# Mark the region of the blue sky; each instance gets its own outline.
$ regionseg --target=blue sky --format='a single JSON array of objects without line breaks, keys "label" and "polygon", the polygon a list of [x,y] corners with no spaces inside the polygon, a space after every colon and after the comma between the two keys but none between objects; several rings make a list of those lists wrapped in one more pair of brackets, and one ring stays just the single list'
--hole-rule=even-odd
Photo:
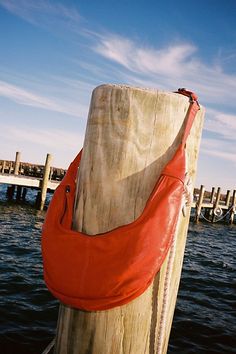
[{"label": "blue sky", "polygon": [[97,86],[103,83],[121,83],[170,91],[175,90],[179,87],[186,87],[198,93],[201,102],[206,108],[205,122],[200,152],[196,185],[204,184],[208,189],[212,186],[221,186],[224,190],[236,188],[236,23],[236,0],[220,1],[209,0],[191,1],[138,1],[96,1],[0,0],[0,139],[1,150],[0,159],[14,159],[15,151],[22,151],[22,161],[43,163],[47,152],[51,152],[54,157],[54,166],[66,167],[80,149],[83,143],[91,92]]}]

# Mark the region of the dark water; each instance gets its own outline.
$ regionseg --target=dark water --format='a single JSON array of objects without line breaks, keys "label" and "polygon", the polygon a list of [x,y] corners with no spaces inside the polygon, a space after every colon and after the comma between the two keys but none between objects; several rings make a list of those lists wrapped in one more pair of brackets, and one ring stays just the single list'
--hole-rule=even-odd
[{"label": "dark water", "polygon": [[[235,259],[236,245],[236,225],[230,226],[203,224],[198,225],[190,224],[180,288],[178,298],[170,340],[168,354],[202,353],[236,353],[236,263]],[[41,353],[53,338],[57,320],[58,304],[47,291],[42,279],[42,265],[40,245],[40,235],[45,213],[36,211],[29,205],[20,206],[14,203],[10,204],[3,201],[0,205],[0,240],[1,244],[0,257],[0,354],[36,354]],[[4,198],[3,187],[0,187],[0,201]],[[32,201],[32,195],[27,198]]]}]

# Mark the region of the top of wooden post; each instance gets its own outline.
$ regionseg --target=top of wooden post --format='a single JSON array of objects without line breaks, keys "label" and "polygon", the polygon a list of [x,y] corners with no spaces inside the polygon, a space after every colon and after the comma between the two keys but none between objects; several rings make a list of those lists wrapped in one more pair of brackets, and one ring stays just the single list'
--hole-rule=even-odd
[{"label": "top of wooden post", "polygon": [[[184,127],[184,122],[189,106],[189,99],[183,95],[151,89],[136,88],[123,85],[109,85],[100,85],[94,90],[92,95],[83,152],[78,178],[77,199],[75,209],[74,228],[92,235],[98,233],[104,232],[114,228],[131,222],[137,218],[143,210],[147,200],[165,164],[170,160],[180,143]],[[202,108],[197,115],[191,134],[198,142],[201,132],[202,119],[198,118],[204,114]],[[197,155],[197,150],[190,138],[187,144],[192,144]],[[193,174],[195,168],[189,166],[190,174]]]}]

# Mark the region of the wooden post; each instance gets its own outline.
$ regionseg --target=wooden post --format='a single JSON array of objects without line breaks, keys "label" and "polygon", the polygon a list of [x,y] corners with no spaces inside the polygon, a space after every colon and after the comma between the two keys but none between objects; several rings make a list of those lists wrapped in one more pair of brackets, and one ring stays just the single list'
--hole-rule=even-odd
[{"label": "wooden post", "polygon": [[13,199],[15,190],[15,185],[10,185],[12,186],[8,186],[6,195],[8,200],[11,201]]},{"label": "wooden post", "polygon": [[212,187],[212,190],[210,199],[210,203],[213,204],[214,202],[215,191],[215,187]]},{"label": "wooden post", "polygon": [[4,172],[6,167],[6,162],[4,159],[2,162],[2,166],[1,173],[6,173]]},{"label": "wooden post", "polygon": [[202,205],[204,196],[205,188],[203,185],[201,185],[199,194],[199,198],[196,204],[196,213],[195,220],[198,224],[200,216],[201,212]]},{"label": "wooden post", "polygon": [[12,166],[12,161],[10,161],[9,164],[9,169],[8,173],[11,174]]},{"label": "wooden post", "polygon": [[[212,187],[212,189],[209,203],[213,205],[214,201],[215,191],[215,187]],[[209,219],[210,215],[210,210],[211,210],[213,209],[209,206],[210,207],[206,207],[205,210],[204,214],[205,218]]]},{"label": "wooden post", "polygon": [[236,211],[236,190],[234,190],[233,193],[231,207],[230,218],[229,220],[230,224],[233,224],[234,220],[234,218]]},{"label": "wooden post", "polygon": [[16,199],[18,201],[22,200],[21,199],[22,190],[22,186],[17,186]]},{"label": "wooden post", "polygon": [[42,210],[43,210],[45,201],[46,199],[47,188],[50,171],[50,167],[52,158],[51,154],[47,154],[45,163],[44,170],[43,178],[41,184],[40,202],[39,209]]},{"label": "wooden post", "polygon": [[20,164],[21,153],[20,152],[16,152],[16,154],[14,166],[14,174],[17,175],[19,174],[19,170]]},{"label": "wooden post", "polygon": [[226,195],[225,204],[228,208],[229,207],[230,201],[230,192],[232,191],[228,190],[227,191]]},{"label": "wooden post", "polygon": [[[74,220],[74,228],[91,235],[107,231],[131,222],[140,215],[153,188],[166,162],[170,160],[180,142],[183,132],[184,120],[189,104],[189,100],[178,94],[162,92],[154,90],[144,90],[124,86],[104,85],[94,89],[92,97],[81,164],[78,176],[78,187]],[[177,244],[172,267],[167,277],[168,256],[154,282],[143,294],[129,304],[106,311],[91,312],[76,310],[64,305],[60,305],[57,333],[54,354],[92,354],[133,354],[166,353],[176,299],[182,265],[185,244],[190,211],[189,207],[187,218],[182,216],[178,227]],[[190,136],[187,143],[187,156],[190,175],[195,178],[196,166],[204,113],[202,108],[198,113]],[[165,289],[166,281],[170,284],[168,295]]]},{"label": "wooden post", "polygon": [[26,200],[27,188],[25,188],[27,187],[23,188],[22,197],[22,201],[24,202]]},{"label": "wooden post", "polygon": [[215,219],[215,211],[218,207],[220,201],[221,189],[219,186],[217,190],[215,202],[212,210],[212,221],[211,219],[212,223],[213,223]]},{"label": "wooden post", "polygon": [[49,180],[53,179],[52,178],[54,168],[52,167],[51,166],[49,176]]}]

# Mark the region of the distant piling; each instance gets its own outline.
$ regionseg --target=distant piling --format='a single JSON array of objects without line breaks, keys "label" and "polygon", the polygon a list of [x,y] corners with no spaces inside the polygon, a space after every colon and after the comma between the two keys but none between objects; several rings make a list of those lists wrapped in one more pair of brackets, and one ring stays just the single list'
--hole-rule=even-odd
[{"label": "distant piling", "polygon": [[227,191],[226,195],[225,204],[228,208],[229,207],[230,201],[230,192],[232,191],[228,190]]},{"label": "distant piling", "polygon": [[236,211],[236,190],[234,190],[233,193],[231,208],[230,217],[230,224],[233,224],[234,220],[234,218]]},{"label": "distant piling", "polygon": [[203,200],[205,189],[204,185],[201,185],[200,189],[199,198],[196,204],[195,222],[196,220],[197,224],[199,221]]},{"label": "distant piling", "polygon": [[2,164],[1,171],[1,173],[5,173],[6,165],[6,161],[4,160]]},{"label": "distant piling", "polygon": [[218,210],[219,206],[221,192],[221,188],[219,187],[218,187],[216,195],[216,197],[212,212],[212,216],[211,221],[214,222],[215,220],[215,218],[219,209]]},{"label": "distant piling", "polygon": [[18,175],[19,173],[20,164],[21,154],[20,152],[16,152],[16,154],[14,166],[14,175]]},{"label": "distant piling", "polygon": [[47,188],[49,177],[50,173],[52,156],[51,154],[47,154],[45,163],[44,170],[43,178],[41,184],[40,202],[39,207],[40,210],[43,210],[46,198]]}]

